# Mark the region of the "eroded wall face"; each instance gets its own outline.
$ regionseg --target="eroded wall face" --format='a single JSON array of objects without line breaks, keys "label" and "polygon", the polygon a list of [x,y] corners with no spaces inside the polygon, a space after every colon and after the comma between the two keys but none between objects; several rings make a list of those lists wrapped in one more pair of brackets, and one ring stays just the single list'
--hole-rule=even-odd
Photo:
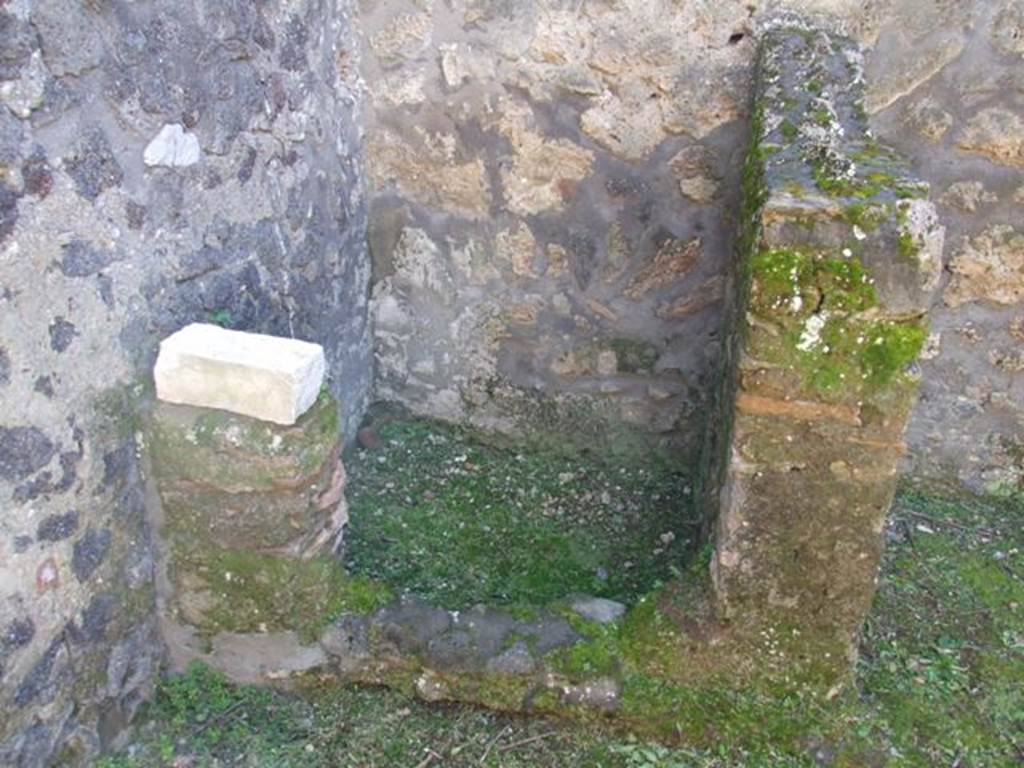
[{"label": "eroded wall face", "polygon": [[907,25],[895,26],[882,33],[868,70],[869,79],[876,80],[873,121],[880,135],[913,161],[917,174],[929,181],[947,232],[945,255],[946,273],[932,317],[932,334],[924,354],[920,400],[907,434],[912,473],[970,487],[975,491],[1020,492],[1024,487],[1024,174],[1024,3],[1019,0],[967,3],[953,24],[926,26],[909,18]]},{"label": "eroded wall face", "polygon": [[722,278],[733,251],[738,175],[746,142],[751,69],[759,24],[780,13],[797,12],[867,44],[867,107],[881,136],[914,159],[916,173],[932,183],[951,228],[944,259],[955,273],[933,324],[938,334],[927,356],[923,398],[908,435],[917,474],[951,473],[979,488],[1019,486],[1021,474],[1021,294],[1002,285],[1020,283],[1021,247],[1010,229],[1021,209],[1021,1],[958,0],[718,0],[709,3],[662,0],[364,0],[364,70],[369,86],[367,165],[373,190],[371,245],[374,263],[378,398],[402,401],[418,412],[514,433],[535,430],[606,445],[629,444],[620,424],[644,445],[693,450],[698,443],[719,347]]},{"label": "eroded wall face", "polygon": [[546,433],[557,440],[608,450],[627,445],[692,450],[717,345],[723,273],[731,245],[730,209],[735,209],[737,152],[742,152],[747,95],[746,68],[751,50],[747,13],[742,4],[487,2],[364,2],[365,68],[372,108],[366,143],[367,169],[375,191],[371,219],[379,398],[403,401],[419,412],[517,434]]},{"label": "eroded wall face", "polygon": [[370,344],[366,314],[369,268],[365,247],[365,211],[359,174],[359,102],[348,3],[329,0],[282,2],[11,2],[0,6],[0,764],[32,767],[56,759],[87,760],[114,743],[153,682],[162,652],[153,619],[153,560],[137,457],[134,400],[147,383],[158,340],[192,320],[314,340],[326,348],[348,435],[352,435],[366,399],[370,375]]}]

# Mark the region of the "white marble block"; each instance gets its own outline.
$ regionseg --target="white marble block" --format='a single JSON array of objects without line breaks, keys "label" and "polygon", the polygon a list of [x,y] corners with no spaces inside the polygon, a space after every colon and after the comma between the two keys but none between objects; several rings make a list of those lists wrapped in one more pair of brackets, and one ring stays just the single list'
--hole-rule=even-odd
[{"label": "white marble block", "polygon": [[230,330],[207,324],[192,324],[163,340],[154,370],[157,398],[170,403],[221,409],[284,425],[293,424],[317,399],[325,374],[325,357],[321,345],[292,339]]}]

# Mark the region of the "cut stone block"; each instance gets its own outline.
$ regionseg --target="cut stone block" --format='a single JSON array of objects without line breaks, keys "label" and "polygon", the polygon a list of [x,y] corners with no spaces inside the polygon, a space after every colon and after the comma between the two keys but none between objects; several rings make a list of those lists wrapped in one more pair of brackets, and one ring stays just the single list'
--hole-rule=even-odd
[{"label": "cut stone block", "polygon": [[180,124],[166,124],[147,146],[144,151],[144,161],[147,166],[186,167],[197,163],[201,156],[201,150],[198,139],[194,134],[185,132]]},{"label": "cut stone block", "polygon": [[191,324],[163,341],[154,371],[157,395],[160,400],[177,404],[221,409],[263,420],[290,426],[315,402],[322,386],[326,367],[323,349],[320,345],[298,340],[230,330],[207,324]]}]

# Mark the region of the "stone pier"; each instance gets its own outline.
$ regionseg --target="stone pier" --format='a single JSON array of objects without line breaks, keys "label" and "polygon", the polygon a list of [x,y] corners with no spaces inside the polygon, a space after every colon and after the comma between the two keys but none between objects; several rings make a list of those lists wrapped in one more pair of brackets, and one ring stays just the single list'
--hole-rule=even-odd
[{"label": "stone pier", "polygon": [[752,142],[745,171],[744,229],[729,298],[732,317],[705,458],[705,498],[713,524],[714,554],[711,565],[714,613],[734,637],[769,647],[789,672],[800,669],[825,682],[839,680],[851,671],[858,633],[874,593],[886,517],[894,494],[904,430],[918,387],[913,364],[927,336],[925,314],[940,275],[943,235],[926,187],[912,180],[902,160],[876,142],[866,127],[859,48],[844,38],[800,28],[779,28],[765,34],[760,55]]},{"label": "stone pier", "polygon": [[[151,415],[148,437],[153,479],[159,499],[158,532],[161,565],[158,590],[161,618],[173,660],[180,663],[213,649],[231,649],[231,636],[246,648],[234,654],[253,670],[260,665],[259,652],[245,633],[295,641],[302,631],[343,606],[345,586],[336,558],[348,517],[344,496],[345,472],[340,457],[342,443],[337,404],[325,391],[317,397],[323,378],[322,351],[318,346],[292,340],[208,329],[202,334],[193,326],[165,342],[157,365],[158,393],[172,393],[176,403],[160,402]],[[265,413],[285,424],[189,403],[208,400],[212,395],[235,409]],[[273,401],[254,402],[244,391],[250,382],[266,380]],[[317,376],[306,375],[310,361],[319,365]],[[229,345],[210,343],[211,338],[232,341]]]}]

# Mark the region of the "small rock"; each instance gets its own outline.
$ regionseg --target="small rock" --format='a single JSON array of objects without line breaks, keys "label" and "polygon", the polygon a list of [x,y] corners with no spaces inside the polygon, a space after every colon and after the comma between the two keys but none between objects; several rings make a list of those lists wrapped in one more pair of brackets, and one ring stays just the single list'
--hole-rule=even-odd
[{"label": "small rock", "polygon": [[714,155],[702,145],[693,145],[682,150],[670,160],[669,166],[677,177],[681,194],[697,203],[708,204],[717,196],[719,187],[719,178],[715,171],[715,162]]},{"label": "small rock", "polygon": [[966,212],[974,213],[980,204],[988,204],[996,202],[998,198],[993,194],[987,191],[982,183],[978,181],[964,181],[951,184],[941,199],[942,203],[956,207]]},{"label": "small rock", "polygon": [[702,252],[702,242],[699,237],[688,241],[669,239],[661,245],[650,262],[636,274],[624,293],[626,297],[634,301],[640,301],[653,291],[660,290],[678,281],[691,272],[699,263]]},{"label": "small rock", "polygon": [[369,451],[376,451],[381,447],[382,443],[380,438],[373,426],[367,426],[360,429],[357,434],[357,440],[362,448]]},{"label": "small rock", "polygon": [[41,106],[45,95],[47,73],[40,51],[33,51],[28,63],[21,73],[20,78],[0,83],[0,102],[4,103],[14,114],[23,119],[29,118],[34,110]]},{"label": "small rock", "polygon": [[1024,56],[1024,0],[1009,0],[998,15],[993,26],[992,39],[996,46],[1005,53],[1011,55]]},{"label": "small rock", "polygon": [[56,447],[38,428],[21,426],[13,427],[2,426],[0,430],[0,479],[10,481],[22,480],[47,465],[56,452]]},{"label": "small rock", "polygon": [[12,621],[9,623],[3,633],[0,633],[0,649],[6,649],[6,650],[23,647],[29,643],[35,635],[35,626],[31,618],[26,617]]},{"label": "small rock", "polygon": [[571,609],[584,619],[601,624],[610,624],[620,619],[626,613],[626,606],[621,603],[604,598],[588,597],[581,597],[571,602]]},{"label": "small rock", "polygon": [[907,111],[904,119],[907,124],[921,135],[934,142],[940,141],[953,124],[953,117],[936,102],[930,98],[926,98],[910,107]]},{"label": "small rock", "polygon": [[97,530],[91,527],[73,547],[72,570],[80,583],[84,583],[90,579],[107,558],[112,544],[112,532],[108,529]]},{"label": "small rock", "polygon": [[486,665],[487,672],[503,674],[528,674],[534,671],[536,664],[525,642],[519,640],[498,656],[489,660]]},{"label": "small rock", "polygon": [[198,139],[194,134],[185,132],[180,124],[166,124],[144,150],[143,160],[147,166],[187,167],[196,163],[200,160],[200,147]]},{"label": "small rock", "polygon": [[77,511],[73,510],[67,513],[50,515],[43,519],[37,527],[37,537],[38,541],[54,542],[61,541],[68,538],[78,530],[79,516]]},{"label": "small rock", "polygon": [[602,350],[597,357],[596,371],[599,376],[610,376],[616,374],[619,366],[617,354],[614,350]]},{"label": "small rock", "polygon": [[49,326],[50,346],[53,351],[61,353],[67,350],[73,342],[74,338],[78,335],[76,326],[62,317],[56,317]]},{"label": "small rock", "polygon": [[365,153],[369,178],[379,187],[394,184],[402,194],[417,202],[471,218],[482,218],[489,215],[492,201],[491,189],[483,159],[478,157],[457,163],[442,152],[421,152],[394,133],[379,131],[368,137]]},{"label": "small rock", "polygon": [[995,107],[983,110],[972,117],[957,141],[957,146],[962,150],[984,156],[996,163],[1013,167],[1024,168],[1024,120],[1015,112],[1004,108]]},{"label": "small rock", "polygon": [[87,277],[99,273],[116,260],[118,255],[113,252],[99,249],[87,242],[77,238],[62,246],[60,258],[56,265],[64,275],[70,277]]},{"label": "small rock", "polygon": [[358,662],[368,657],[370,650],[370,646],[367,620],[363,617],[347,614],[340,617],[321,634],[319,641],[320,645],[328,655],[346,662]]},{"label": "small rock", "polygon": [[41,594],[57,587],[60,581],[58,566],[54,558],[48,558],[38,566],[36,574],[36,580],[37,592]]},{"label": "small rock", "polygon": [[385,27],[370,38],[370,45],[373,52],[383,63],[392,64],[417,57],[425,48],[430,38],[431,18],[427,13],[405,13],[397,16]]},{"label": "small rock", "polygon": [[589,138],[615,154],[628,160],[641,160],[653,152],[667,135],[662,123],[662,110],[658,100],[640,98],[635,94],[624,99],[609,90],[592,101],[594,105],[580,116],[580,127]]},{"label": "small rock", "polygon": [[946,290],[944,298],[947,305],[956,307],[971,301],[983,300],[998,304],[1011,305],[1018,303],[1024,296],[1024,234],[1008,226],[996,225],[965,241],[960,251],[954,258],[949,266],[954,278]]},{"label": "small rock", "polygon": [[588,707],[609,711],[614,711],[618,706],[620,691],[618,682],[610,678],[601,678],[596,680],[575,685],[570,685],[562,687],[562,699],[563,703]]},{"label": "small rock", "polygon": [[441,70],[446,83],[450,88],[455,89],[461,86],[466,80],[488,80],[494,77],[494,63],[492,57],[473,51],[471,47],[465,44],[442,44],[439,48],[441,55]]},{"label": "small rock", "polygon": [[430,672],[426,671],[416,680],[416,691],[420,698],[428,702],[435,702],[440,701],[445,698],[445,689],[443,683],[439,680]]},{"label": "small rock", "polygon": [[14,189],[5,184],[0,183],[0,243],[13,232],[18,218],[18,201],[19,195]]},{"label": "small rock", "polygon": [[72,153],[63,159],[63,167],[73,180],[78,193],[90,200],[94,200],[106,190],[120,185],[124,175],[106,135],[99,126],[93,125],[85,128]]}]

